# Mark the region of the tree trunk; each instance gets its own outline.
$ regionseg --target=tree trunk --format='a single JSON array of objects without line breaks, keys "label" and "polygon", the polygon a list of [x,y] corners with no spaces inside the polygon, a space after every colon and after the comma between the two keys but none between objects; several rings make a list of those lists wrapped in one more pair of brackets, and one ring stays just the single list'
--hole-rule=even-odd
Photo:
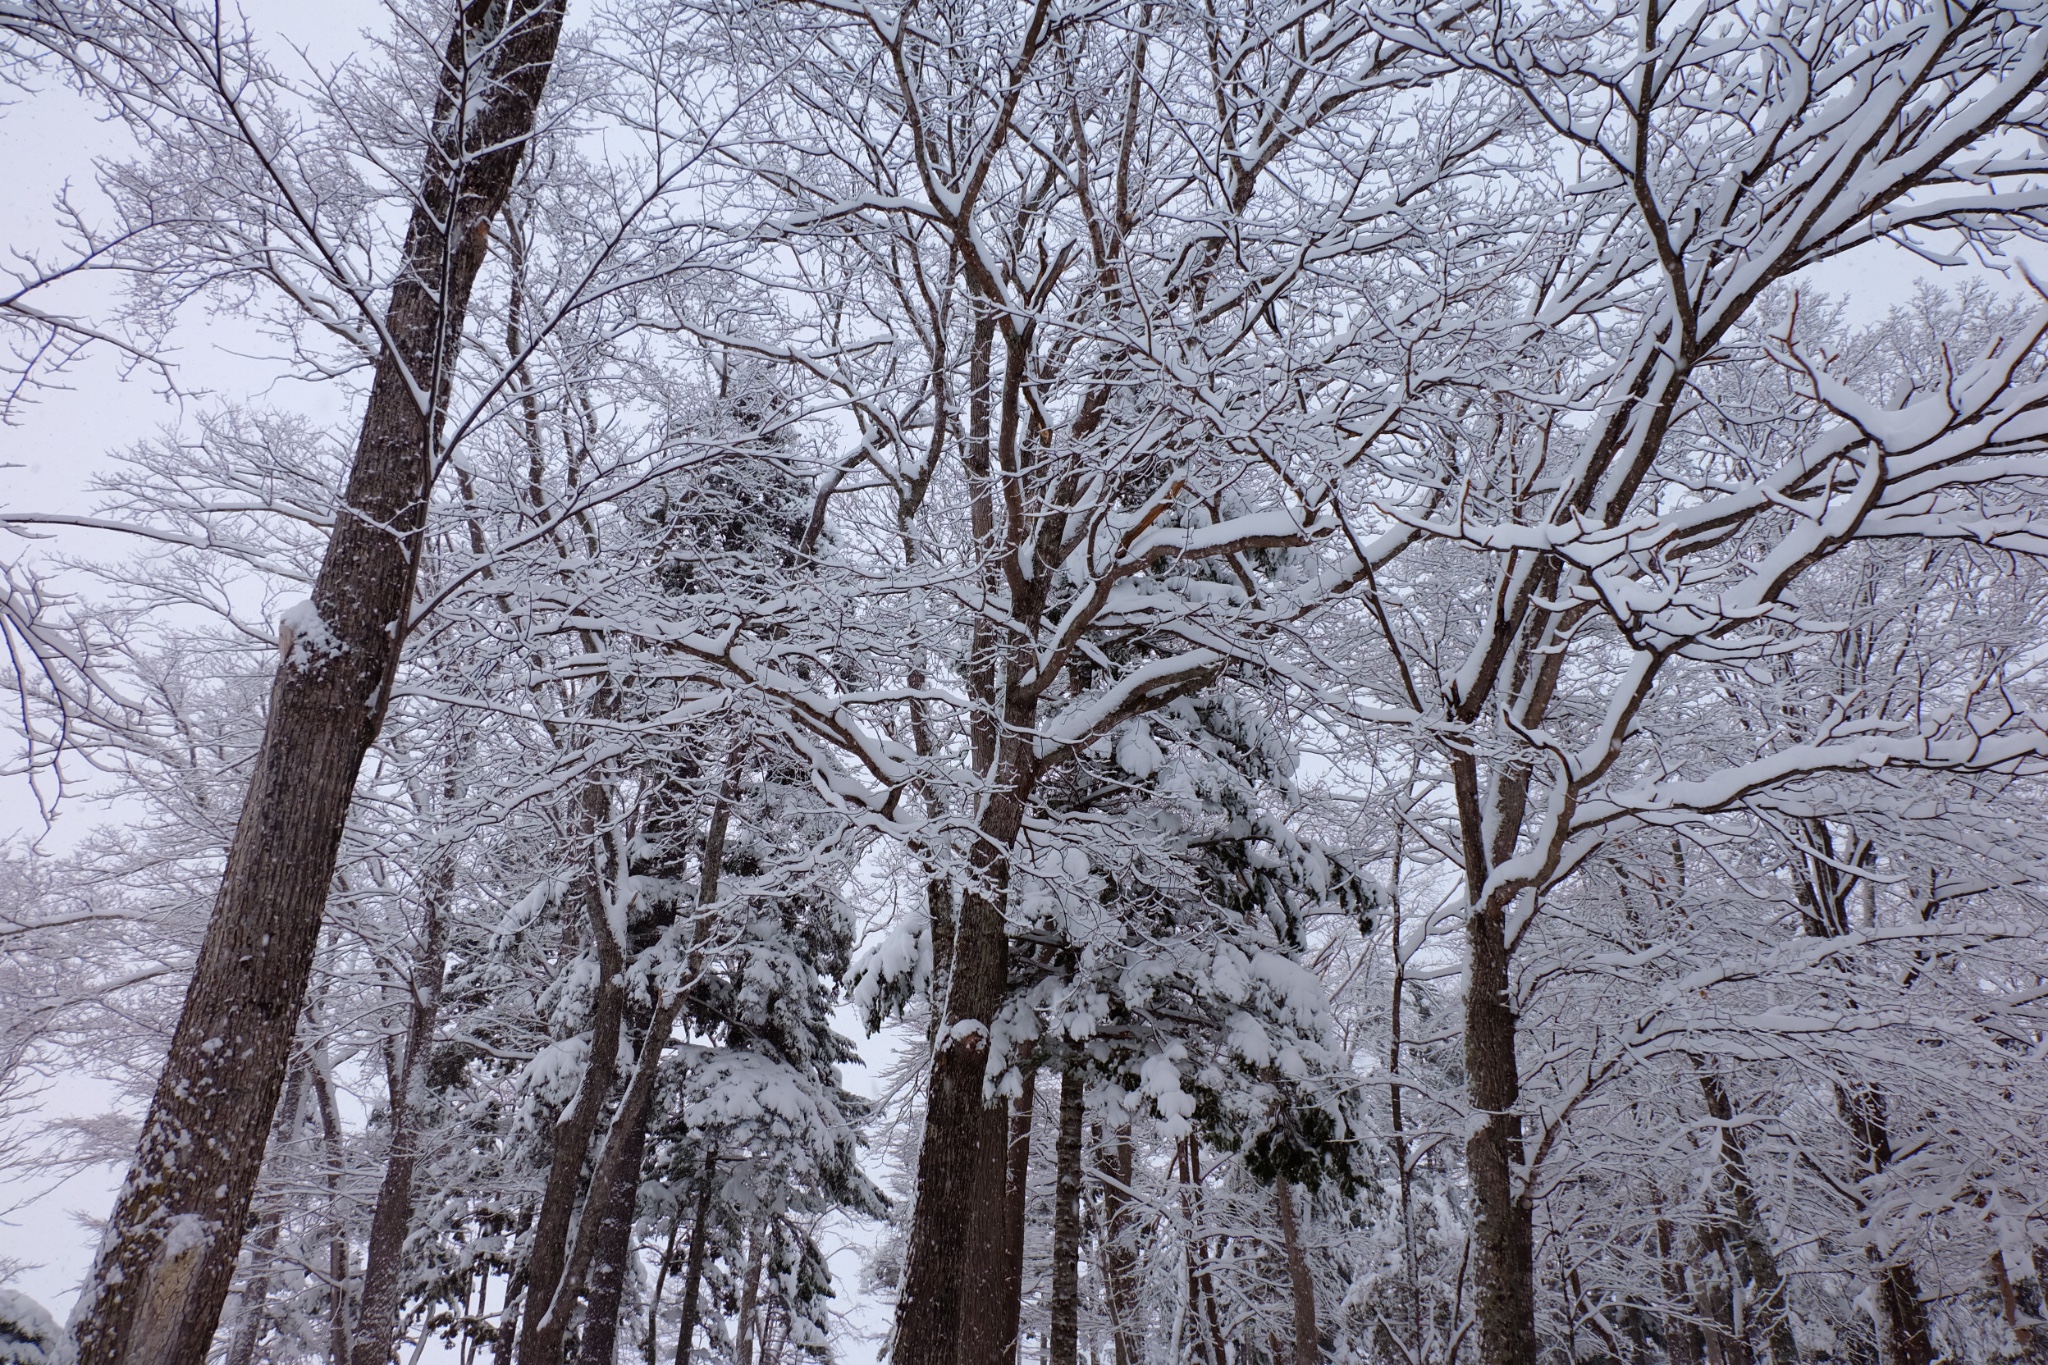
[{"label": "tree trunk", "polygon": [[1702,1065],[1699,1080],[1709,1114],[1718,1123],[1723,1182],[1731,1207],[1730,1228],[1739,1265],[1754,1290],[1753,1312],[1767,1342],[1774,1365],[1797,1365],[1799,1356],[1787,1308],[1783,1279],[1757,1207],[1740,1135],[1734,1126],[1733,1104],[1718,1074]]},{"label": "tree trunk", "polygon": [[329,1297],[328,1358],[332,1365],[345,1365],[348,1345],[348,1231],[342,1214],[341,1175],[344,1158],[342,1137],[323,1045],[315,1054],[312,1081],[321,1123],[326,1172],[329,1253],[328,1262]]},{"label": "tree trunk", "polygon": [[524,1303],[518,1331],[518,1358],[522,1365],[553,1365],[559,1354],[563,1324],[552,1322],[552,1310],[567,1261],[571,1219],[598,1120],[616,1073],[625,996],[623,949],[612,937],[601,891],[593,880],[586,882],[584,897],[592,934],[596,942],[599,969],[587,1059],[582,1081],[569,1107],[555,1126],[549,1171],[527,1261]]},{"label": "tree trunk", "polygon": [[207,932],[137,1151],[73,1322],[79,1365],[202,1365],[219,1322],[307,985],[358,769],[383,720],[410,610],[445,397],[472,287],[488,246],[487,226],[509,194],[550,71],[563,17],[563,0],[471,0],[451,33],[433,127],[447,130],[429,163],[386,316],[386,348],[377,363],[346,492],[312,592],[310,613],[297,620],[272,688],[266,727]]},{"label": "tree trunk", "polygon": [[[1016,777],[997,785],[971,856],[971,881],[961,899],[945,1018],[933,1061],[903,1290],[898,1302],[892,1358],[896,1365],[962,1365],[983,1360],[984,1340],[1000,1341],[1001,1254],[1007,1174],[1008,1107],[983,1102],[989,1056],[989,1027],[1007,989],[1009,947],[1004,917],[1007,854],[1021,824],[1025,790]],[[968,1333],[973,1334],[975,1354],[968,1354]]]},{"label": "tree trunk", "polygon": [[1134,1169],[1134,1155],[1129,1124],[1116,1131],[1113,1145],[1105,1128],[1098,1126],[1099,1171],[1103,1202],[1103,1269],[1111,1318],[1116,1365],[1136,1365],[1139,1355],[1138,1306],[1133,1277],[1138,1257],[1130,1241],[1133,1232],[1128,1211],[1130,1185]]},{"label": "tree trunk", "polygon": [[747,1232],[746,1264],[734,1350],[737,1365],[753,1365],[755,1328],[759,1305],[759,1291],[766,1250],[759,1242],[761,1228],[758,1224]]},{"label": "tree trunk", "polygon": [[[281,1213],[272,1209],[261,1218],[253,1249],[249,1278],[242,1291],[241,1306],[225,1361],[227,1365],[251,1365],[262,1333],[274,1254],[281,1231]],[[294,1071],[272,1125],[270,1141],[275,1143],[281,1135],[287,1135],[297,1121],[303,1100],[305,1070],[301,1068]]]},{"label": "tree trunk", "polygon": [[1294,1365],[1319,1365],[1321,1354],[1314,1286],[1299,1228],[1289,1182],[1282,1178],[1275,1181],[1275,1200],[1282,1231],[1292,1304],[1294,1337],[1293,1354]]},{"label": "tree trunk", "polygon": [[1470,981],[1466,1003],[1465,1048],[1468,1093],[1476,1118],[1465,1148],[1474,1204],[1475,1293],[1479,1359],[1490,1365],[1536,1365],[1538,1350],[1534,1327],[1533,1234],[1531,1210],[1515,1191],[1514,1173],[1524,1158],[1513,1010],[1509,1000],[1508,954],[1504,938],[1505,906],[1489,904],[1469,917]]},{"label": "tree trunk", "polygon": [[587,1365],[611,1365],[643,1161],[656,1074],[681,1003],[681,990],[672,992],[658,1005],[642,1043],[641,1056],[590,1181],[590,1191],[569,1261],[537,1337],[532,1362],[557,1359],[576,1297],[587,1290],[587,1306],[578,1358]]},{"label": "tree trunk", "polygon": [[413,1179],[419,1156],[419,1127],[427,1101],[426,1062],[432,1048],[445,974],[446,938],[442,907],[453,887],[454,858],[444,850],[427,903],[412,979],[412,1003],[400,1072],[392,1088],[390,1116],[391,1134],[386,1166],[371,1221],[360,1306],[350,1348],[349,1365],[385,1365],[392,1360],[403,1281],[404,1246],[411,1222]]},{"label": "tree trunk", "polygon": [[1028,1209],[1028,1182],[1031,1137],[1035,1112],[1035,1070],[1028,1066],[1023,1075],[1022,1093],[1012,1105],[1008,1138],[1004,1210],[1003,1283],[1001,1301],[1004,1318],[999,1350],[990,1365],[1021,1365],[1020,1322],[1024,1264],[1024,1246]]},{"label": "tree trunk", "polygon": [[691,1234],[683,1300],[674,1365],[689,1365],[693,1338],[698,1319],[710,1214],[712,1209],[717,1156],[715,1150],[707,1155]]},{"label": "tree trunk", "polygon": [[1056,1146],[1056,1180],[1053,1218],[1052,1289],[1047,1365],[1079,1365],[1078,1315],[1079,1299],[1079,1266],[1082,1239],[1081,1198],[1085,1082],[1076,1063],[1070,1059],[1061,1077],[1059,1125]]}]

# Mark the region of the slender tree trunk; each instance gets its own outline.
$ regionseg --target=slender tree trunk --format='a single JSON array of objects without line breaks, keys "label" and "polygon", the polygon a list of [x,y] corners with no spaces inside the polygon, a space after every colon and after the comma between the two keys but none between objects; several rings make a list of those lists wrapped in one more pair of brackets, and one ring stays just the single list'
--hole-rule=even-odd
[{"label": "slender tree trunk", "polygon": [[1275,1181],[1275,1200],[1282,1231],[1292,1304],[1294,1337],[1293,1354],[1294,1365],[1319,1365],[1321,1358],[1320,1339],[1313,1281],[1301,1237],[1290,1184],[1283,1178]]},{"label": "slender tree trunk", "polygon": [[403,1280],[404,1247],[411,1223],[413,1179],[419,1157],[420,1126],[427,1103],[426,1063],[433,1044],[445,974],[446,938],[443,907],[453,887],[454,865],[451,853],[442,852],[427,903],[412,975],[412,997],[404,1053],[391,1095],[391,1135],[385,1170],[371,1220],[360,1306],[350,1346],[349,1365],[386,1365],[392,1359]]},{"label": "slender tree trunk", "polygon": [[[250,1277],[242,1289],[241,1306],[229,1350],[225,1358],[226,1365],[251,1365],[262,1334],[274,1256],[281,1229],[281,1214],[273,1208],[261,1218],[253,1249]],[[294,1071],[272,1125],[270,1143],[292,1136],[302,1106],[306,1071],[301,1067]]]},{"label": "slender tree trunk", "polygon": [[556,1359],[577,1296],[587,1300],[578,1355],[583,1365],[611,1365],[616,1344],[617,1320],[629,1263],[631,1235],[659,1067],[687,991],[700,972],[711,929],[711,917],[718,892],[732,803],[738,792],[740,750],[735,749],[710,820],[701,861],[696,918],[685,980],[663,993],[647,1029],[636,1068],[593,1173],[580,1227],[543,1327],[550,1333],[550,1349],[531,1360]]},{"label": "slender tree trunk", "polygon": [[1533,1225],[1531,1210],[1515,1189],[1514,1173],[1524,1159],[1513,1009],[1510,1004],[1504,906],[1489,904],[1469,917],[1470,982],[1466,1004],[1465,1048],[1468,1092],[1476,1116],[1465,1148],[1474,1204],[1475,1290],[1479,1358],[1489,1365],[1536,1365],[1538,1349],[1534,1328]]},{"label": "slender tree trunk", "polygon": [[306,614],[298,620],[272,687],[265,730],[209,926],[136,1153],[73,1323],[79,1365],[202,1365],[219,1320],[308,982],[347,813],[361,762],[382,724],[410,610],[429,495],[436,471],[439,413],[491,221],[507,198],[551,68],[563,16],[563,0],[471,0],[450,34],[433,127],[447,130],[429,162],[386,317],[386,349],[377,362],[350,477]]},{"label": "slender tree trunk", "polygon": [[[1520,823],[1520,802],[1504,799],[1497,803],[1495,841],[1489,845],[1476,762],[1470,754],[1454,753],[1451,760],[1467,882],[1469,965],[1464,1044],[1468,1100],[1474,1114],[1465,1150],[1474,1210],[1473,1248],[1478,1357],[1489,1365],[1536,1365],[1532,1210],[1516,1192],[1514,1174],[1524,1159],[1516,1038],[1517,1023],[1510,994],[1506,916],[1511,900],[1498,895],[1482,897],[1491,855],[1511,851]],[[1503,790],[1520,790],[1513,776],[1502,779]]]},{"label": "slender tree trunk", "polygon": [[1099,1166],[1103,1205],[1103,1265],[1112,1324],[1116,1365],[1136,1365],[1139,1356],[1138,1305],[1133,1278],[1138,1259],[1135,1247],[1130,1244],[1133,1231],[1128,1209],[1135,1157],[1128,1123],[1117,1130],[1113,1144],[1106,1129],[1098,1126]]},{"label": "slender tree trunk", "polygon": [[1081,1198],[1085,1079],[1071,1058],[1061,1076],[1059,1125],[1056,1143],[1056,1180],[1053,1218],[1052,1291],[1047,1365],[1079,1365],[1078,1309],[1079,1305],[1079,1268],[1082,1239]]},{"label": "slender tree trunk", "polygon": [[710,1215],[712,1210],[717,1157],[715,1150],[707,1155],[692,1228],[674,1365],[690,1365],[692,1341],[698,1320]]},{"label": "slender tree trunk", "polygon": [[746,1266],[740,1302],[740,1312],[734,1349],[737,1365],[753,1365],[756,1320],[759,1309],[759,1292],[766,1249],[760,1243],[761,1228],[758,1224],[748,1229],[746,1247]]},{"label": "slender tree trunk", "polygon": [[990,1365],[1019,1365],[1021,1348],[1020,1327],[1031,1137],[1035,1115],[1035,1070],[1028,1062],[1023,1075],[1022,1092],[1011,1107],[1007,1148],[1006,1185],[1004,1207],[1003,1283],[1000,1307],[1004,1315],[998,1348]]},{"label": "slender tree trunk", "polygon": [[557,1358],[578,1290],[588,1290],[578,1358],[586,1365],[611,1365],[626,1272],[656,1075],[665,1043],[673,1029],[682,994],[676,990],[658,1005],[645,1037],[636,1069],[591,1179],[591,1187],[573,1249],[536,1347],[539,1352],[543,1335],[552,1354],[529,1357],[533,1361]]},{"label": "slender tree trunk", "polygon": [[650,1297],[644,1352],[647,1365],[658,1365],[658,1325],[663,1292],[673,1259],[682,1222],[681,1214],[679,1210],[671,1222],[671,1228],[657,1268],[656,1276]]},{"label": "slender tree trunk", "polygon": [[342,1136],[323,1047],[317,1051],[311,1082],[321,1122],[326,1172],[329,1254],[328,1263],[329,1292],[328,1357],[332,1365],[343,1365],[346,1359],[349,1309],[348,1282],[349,1262],[347,1228],[342,1212],[341,1175],[344,1158]]},{"label": "slender tree trunk", "polygon": [[1754,1291],[1753,1311],[1767,1343],[1774,1365],[1796,1365],[1799,1355],[1787,1308],[1783,1279],[1757,1207],[1740,1135],[1734,1126],[1734,1107],[1719,1074],[1701,1065],[1700,1084],[1708,1112],[1718,1123],[1723,1182],[1733,1214],[1729,1221],[1739,1265]]},{"label": "slender tree trunk", "polygon": [[599,974],[584,1075],[571,1104],[555,1125],[551,1161],[527,1261],[524,1300],[518,1331],[518,1358],[522,1365],[552,1365],[559,1354],[562,1327],[548,1321],[568,1258],[567,1241],[577,1196],[600,1114],[615,1077],[625,997],[622,948],[612,937],[601,891],[594,880],[586,882],[584,899],[597,949]]}]

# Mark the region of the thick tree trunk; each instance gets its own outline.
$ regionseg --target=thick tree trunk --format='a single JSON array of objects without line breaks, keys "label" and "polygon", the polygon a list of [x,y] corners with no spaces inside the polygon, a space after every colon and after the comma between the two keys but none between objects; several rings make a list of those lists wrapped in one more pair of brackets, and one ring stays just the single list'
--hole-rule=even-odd
[{"label": "thick tree trunk", "polygon": [[971,857],[971,883],[961,899],[944,1027],[936,1041],[903,1290],[899,1298],[892,1358],[896,1365],[965,1365],[1000,1345],[1003,1233],[1009,1121],[1007,1106],[983,1102],[989,1055],[989,1027],[1007,989],[1009,947],[1004,917],[1007,853],[1021,825],[1024,790],[1014,779],[998,786]]},{"label": "thick tree trunk", "polygon": [[340,841],[360,764],[379,730],[404,637],[435,463],[440,412],[473,283],[487,248],[487,226],[509,194],[551,67],[563,17],[563,0],[475,0],[462,11],[449,41],[434,127],[450,130],[429,165],[404,243],[406,271],[395,284],[386,317],[387,347],[377,363],[351,474],[306,614],[299,619],[273,685],[267,722],[211,920],[136,1154],[73,1322],[79,1365],[202,1365],[218,1324],[307,986]]},{"label": "thick tree trunk", "polygon": [[1293,1313],[1293,1365],[1319,1365],[1321,1358],[1320,1341],[1313,1281],[1301,1237],[1289,1183],[1283,1178],[1275,1181],[1275,1200],[1282,1231]]},{"label": "thick tree trunk", "polygon": [[1079,1305],[1079,1268],[1082,1239],[1081,1198],[1083,1178],[1082,1163],[1085,1082],[1078,1067],[1070,1060],[1061,1077],[1059,1125],[1056,1143],[1056,1180],[1053,1218],[1052,1289],[1047,1365],[1079,1365],[1078,1309]]},{"label": "thick tree trunk", "polygon": [[403,1281],[403,1252],[411,1223],[413,1178],[419,1157],[420,1127],[427,1102],[426,1062],[432,1048],[445,974],[446,939],[443,906],[453,884],[453,859],[444,853],[428,898],[412,978],[412,998],[403,1057],[392,1087],[390,1116],[391,1134],[386,1166],[371,1220],[360,1306],[350,1345],[349,1365],[387,1365],[392,1360]]},{"label": "thick tree trunk", "polygon": [[1508,955],[1504,938],[1505,905],[1488,904],[1469,917],[1470,981],[1466,1003],[1465,1048],[1468,1094],[1475,1113],[1466,1153],[1474,1206],[1475,1292],[1479,1358],[1491,1365],[1537,1365],[1538,1347],[1534,1328],[1533,1225],[1530,1207],[1516,1194],[1514,1173],[1524,1159],[1514,1016],[1509,998]]}]

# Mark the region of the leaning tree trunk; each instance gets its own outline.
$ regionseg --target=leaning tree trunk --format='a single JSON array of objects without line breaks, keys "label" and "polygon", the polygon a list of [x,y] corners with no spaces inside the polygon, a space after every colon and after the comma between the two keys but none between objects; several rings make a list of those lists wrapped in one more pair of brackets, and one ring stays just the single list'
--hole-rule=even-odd
[{"label": "leaning tree trunk", "polygon": [[586,1304],[577,1358],[585,1365],[611,1365],[615,1350],[618,1318],[631,1252],[631,1237],[659,1067],[687,993],[700,974],[712,927],[732,804],[737,795],[739,752],[735,752],[712,814],[704,846],[691,949],[683,979],[659,996],[644,1038],[636,1068],[590,1180],[590,1190],[569,1259],[526,1365],[558,1360],[574,1301],[582,1295]]},{"label": "leaning tree trunk", "polygon": [[382,724],[410,610],[439,434],[439,418],[472,287],[487,248],[487,225],[507,198],[550,71],[563,17],[563,0],[472,0],[453,25],[433,127],[447,130],[432,151],[411,220],[351,473],[308,609],[299,614],[272,689],[266,726],[206,937],[137,1150],[73,1324],[79,1365],[202,1365],[218,1324],[307,986],[339,845],[361,762]]}]

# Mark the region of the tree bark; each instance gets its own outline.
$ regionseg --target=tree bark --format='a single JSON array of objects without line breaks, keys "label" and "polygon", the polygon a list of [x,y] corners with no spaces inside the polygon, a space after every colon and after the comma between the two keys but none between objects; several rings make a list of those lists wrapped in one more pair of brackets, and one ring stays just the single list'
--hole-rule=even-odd
[{"label": "tree bark", "polygon": [[618,1110],[590,1182],[590,1192],[572,1251],[548,1315],[554,1346],[545,1359],[557,1358],[576,1297],[585,1296],[586,1306],[578,1356],[583,1365],[611,1365],[615,1350],[618,1316],[629,1259],[631,1235],[659,1066],[689,987],[701,971],[722,872],[723,853],[729,829],[731,806],[738,790],[740,750],[735,749],[711,817],[702,854],[696,916],[685,979],[662,994],[647,1029],[634,1075]]},{"label": "tree bark", "polygon": [[972,879],[961,900],[943,1030],[936,1041],[903,1291],[899,1298],[892,1358],[896,1365],[956,1365],[981,1358],[962,1353],[964,1331],[983,1332],[999,1298],[1008,1119],[1007,1106],[984,1103],[984,1085],[989,1059],[989,1027],[1007,989],[1009,947],[1003,909],[1008,850],[1020,826],[1025,792],[1016,781],[1000,784],[970,858]]},{"label": "tree bark", "polygon": [[1294,1337],[1293,1356],[1294,1365],[1319,1365],[1321,1354],[1314,1286],[1300,1232],[1289,1182],[1282,1178],[1275,1181],[1275,1200],[1282,1231],[1292,1304]]},{"label": "tree bark", "polygon": [[[281,1214],[273,1208],[261,1218],[253,1249],[250,1277],[242,1290],[241,1305],[228,1352],[225,1357],[226,1365],[251,1365],[262,1333],[274,1255],[281,1230]],[[306,1071],[301,1068],[294,1071],[272,1125],[270,1141],[275,1142],[297,1122],[303,1098]]]},{"label": "tree bark", "polygon": [[1702,1065],[1699,1081],[1708,1112],[1718,1124],[1723,1183],[1731,1206],[1730,1228],[1739,1265],[1754,1290],[1753,1313],[1764,1334],[1774,1365],[1797,1365],[1799,1355],[1788,1312],[1782,1274],[1762,1222],[1740,1135],[1735,1127],[1733,1104],[1718,1074]]},{"label": "tree bark", "polygon": [[1099,1172],[1103,1203],[1103,1236],[1102,1255],[1106,1291],[1111,1317],[1116,1365],[1137,1365],[1141,1338],[1137,1329],[1138,1307],[1133,1278],[1137,1263],[1136,1249],[1129,1243],[1132,1231],[1128,1209],[1130,1187],[1134,1169],[1134,1152],[1128,1123],[1116,1131],[1114,1144],[1107,1129],[1098,1126]]},{"label": "tree bark", "polygon": [[1048,1365],[1079,1365],[1078,1311],[1079,1301],[1079,1266],[1082,1240],[1081,1197],[1085,1080],[1071,1059],[1061,1075],[1059,1126],[1056,1144],[1056,1163]]},{"label": "tree bark", "polygon": [[1035,1114],[1035,1070],[1027,1065],[1023,1077],[1021,1094],[1012,1105],[1008,1137],[1004,1226],[1002,1311],[1006,1314],[1000,1348],[992,1365],[1020,1365],[1020,1324],[1024,1263],[1024,1246],[1028,1209],[1028,1180],[1032,1131]]},{"label": "tree bark", "polygon": [[392,1087],[390,1117],[391,1131],[386,1167],[372,1215],[359,1311],[349,1350],[349,1365],[385,1365],[392,1360],[403,1281],[404,1245],[411,1225],[413,1177],[418,1163],[421,1116],[427,1104],[426,1062],[433,1044],[445,974],[446,938],[443,906],[453,887],[453,856],[444,850],[427,902],[412,978],[412,1000],[400,1073]]},{"label": "tree bark", "polygon": [[581,1084],[568,1109],[555,1126],[549,1171],[527,1261],[524,1300],[518,1333],[518,1358],[522,1365],[551,1365],[559,1354],[561,1328],[549,1320],[568,1257],[567,1241],[576,1199],[600,1113],[615,1077],[625,997],[622,947],[613,939],[601,894],[594,881],[585,883],[585,899],[591,930],[596,941],[599,971],[587,1059]]},{"label": "tree bark", "polygon": [[707,1154],[690,1240],[684,1292],[675,1357],[675,1365],[689,1365],[692,1349],[692,1340],[697,1325],[708,1235],[708,1227],[713,1201],[717,1155],[714,1151]]},{"label": "tree bark", "polygon": [[746,1248],[746,1264],[734,1350],[737,1365],[754,1365],[755,1329],[759,1306],[759,1291],[766,1250],[760,1243],[761,1224],[748,1229]]},{"label": "tree bark", "polygon": [[433,126],[447,131],[431,155],[386,316],[386,346],[377,363],[346,493],[311,595],[316,619],[300,620],[273,684],[267,721],[210,923],[143,1132],[72,1328],[80,1365],[202,1365],[220,1318],[306,989],[358,769],[382,723],[410,611],[446,393],[473,283],[487,250],[487,226],[509,194],[552,64],[563,16],[563,0],[471,0],[452,29]]},{"label": "tree bark", "polygon": [[1464,1038],[1467,1094],[1475,1119],[1465,1148],[1474,1209],[1473,1248],[1478,1357],[1491,1365],[1536,1365],[1532,1211],[1515,1189],[1514,1173],[1524,1159],[1516,1038],[1517,1023],[1510,994],[1506,915],[1512,900],[1497,894],[1481,898],[1492,856],[1511,850],[1521,822],[1521,803],[1511,798],[1520,785],[1512,774],[1502,779],[1504,798],[1497,802],[1495,847],[1486,838],[1477,763],[1469,753],[1453,753],[1451,764],[1464,853],[1468,912],[1469,971]]}]

